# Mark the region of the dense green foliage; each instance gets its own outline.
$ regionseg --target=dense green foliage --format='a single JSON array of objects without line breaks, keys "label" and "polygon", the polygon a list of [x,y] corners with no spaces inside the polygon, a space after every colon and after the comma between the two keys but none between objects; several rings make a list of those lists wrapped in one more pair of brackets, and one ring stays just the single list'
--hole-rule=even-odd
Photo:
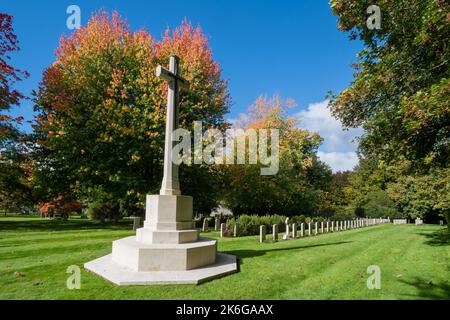
[{"label": "dense green foliage", "polygon": [[369,204],[370,210],[374,210],[373,202],[384,198],[393,208],[392,200],[401,216],[412,218],[421,217],[427,222],[432,222],[443,216],[448,217],[450,208],[449,199],[450,178],[448,166],[450,157],[450,90],[450,51],[448,37],[450,33],[450,2],[437,0],[410,1],[406,0],[373,2],[381,9],[381,28],[372,30],[366,26],[368,1],[331,0],[332,10],[339,18],[338,28],[349,32],[352,39],[360,39],[365,44],[355,65],[355,78],[348,88],[331,98],[331,112],[348,127],[362,126],[366,132],[359,140],[360,164],[350,178],[347,193],[354,208]]},{"label": "dense green foliage", "polygon": [[437,166],[447,166],[450,153],[449,135],[450,129],[450,93],[448,89],[450,82],[450,51],[448,37],[450,33],[450,21],[448,17],[450,6],[449,1],[433,0],[412,1],[406,0],[376,2],[369,4],[378,4],[382,13],[381,29],[371,30],[366,26],[368,1],[362,0],[352,1],[340,0],[332,0],[331,5],[334,13],[339,16],[339,30],[351,31],[351,37],[361,39],[365,45],[355,66],[356,76],[350,87],[332,99],[332,111],[347,126],[364,126],[365,133],[360,142],[360,147],[365,153],[389,164],[395,164],[399,161],[408,160],[413,168],[423,170]]},{"label": "dense green foliage", "polygon": [[[266,226],[266,234],[271,234],[274,223],[278,226],[278,231],[281,233],[285,232],[285,222],[287,217],[282,215],[249,215],[243,214],[236,218],[232,218],[227,220],[227,224],[231,230],[237,224],[237,236],[247,236],[256,235],[260,234],[260,226]],[[321,217],[316,217],[312,218],[301,215],[289,217],[289,224],[295,223],[297,225],[297,229],[300,230],[300,224],[303,223],[307,224],[316,222],[320,224],[322,222],[326,221],[326,219]],[[332,220],[340,220],[338,217]]]}]

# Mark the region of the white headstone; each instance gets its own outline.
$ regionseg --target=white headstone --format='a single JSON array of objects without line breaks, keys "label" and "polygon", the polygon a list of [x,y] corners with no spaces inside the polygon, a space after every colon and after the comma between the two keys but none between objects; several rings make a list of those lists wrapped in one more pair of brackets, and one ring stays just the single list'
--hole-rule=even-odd
[{"label": "white headstone", "polygon": [[261,225],[260,228],[260,243],[263,243],[266,239],[266,227],[265,225]]},{"label": "white headstone", "polygon": [[133,220],[133,231],[135,231],[141,227],[141,218],[139,217],[134,217]]},{"label": "white headstone", "polygon": [[276,242],[278,241],[278,225],[274,224],[272,229],[273,237],[273,241]]},{"label": "white headstone", "polygon": [[208,223],[208,219],[206,218],[204,218],[203,223],[202,231],[205,233],[206,232],[208,232],[208,225],[209,227]]},{"label": "white headstone", "polygon": [[297,226],[294,222],[292,225],[292,238],[295,239],[297,238]]},{"label": "white headstone", "polygon": [[220,226],[220,222],[219,218],[216,217],[215,220],[215,231],[219,231]]},{"label": "white headstone", "polygon": [[283,237],[284,240],[289,240],[289,218],[286,218],[285,223],[285,235]]},{"label": "white headstone", "polygon": [[224,223],[223,222],[220,226],[220,236],[222,239],[225,235],[226,228],[226,224]]}]

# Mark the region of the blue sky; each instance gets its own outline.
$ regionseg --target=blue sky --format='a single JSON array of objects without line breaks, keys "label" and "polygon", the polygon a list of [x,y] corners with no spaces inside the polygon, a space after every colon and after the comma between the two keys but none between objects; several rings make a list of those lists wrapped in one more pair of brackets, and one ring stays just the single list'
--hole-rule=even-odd
[{"label": "blue sky", "polygon": [[[85,0],[61,1],[48,0],[34,1],[16,0],[12,1],[1,1],[0,10],[14,16],[14,28],[20,42],[21,51],[13,56],[13,65],[30,72],[30,78],[17,84],[17,88],[27,95],[36,88],[44,69],[54,61],[54,50],[62,33],[71,34],[66,26],[67,6],[74,4],[80,6],[82,23],[86,24],[93,12],[99,9],[117,10],[130,24],[133,29],[147,28],[155,37],[161,35],[167,26],[174,28],[185,18],[202,27],[205,33],[209,37],[215,60],[219,62],[223,70],[223,77],[228,79],[233,105],[227,119],[237,118],[260,94],[277,94],[284,98],[294,98],[299,106],[290,111],[303,119],[301,127],[318,131],[326,140],[319,153],[322,159],[331,165],[334,170],[349,169],[356,163],[355,144],[350,142],[360,130],[342,132],[339,122],[330,117],[324,100],[327,92],[331,90],[337,92],[347,87],[352,78],[351,63],[356,60],[356,53],[360,51],[362,44],[348,40],[348,35],[336,30],[336,19],[332,14],[327,0],[258,0],[229,0],[115,1]],[[32,102],[25,101],[11,113],[17,115],[24,115],[26,119],[33,119]],[[29,131],[30,127],[26,124],[25,129]]]}]

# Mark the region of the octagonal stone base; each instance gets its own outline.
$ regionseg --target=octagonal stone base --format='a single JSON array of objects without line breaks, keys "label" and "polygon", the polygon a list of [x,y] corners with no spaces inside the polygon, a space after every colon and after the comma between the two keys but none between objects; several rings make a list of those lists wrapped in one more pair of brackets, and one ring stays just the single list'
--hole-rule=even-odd
[{"label": "octagonal stone base", "polygon": [[199,238],[197,242],[178,244],[165,243],[163,244],[151,244],[138,241],[137,237],[133,236],[114,241],[112,248],[112,261],[118,264],[129,268],[134,271],[184,271],[205,266],[214,264],[216,257],[216,245],[217,241],[213,239]]},{"label": "octagonal stone base", "polygon": [[84,267],[88,270],[119,286],[134,285],[162,285],[185,284],[198,284],[230,274],[237,272],[238,267],[236,257],[231,255],[221,253],[217,253],[214,264],[196,269],[184,271],[156,271],[138,272],[126,267],[113,262],[111,254],[86,263]]},{"label": "octagonal stone base", "polygon": [[129,237],[113,241],[111,254],[84,264],[85,268],[118,285],[182,284],[195,284],[238,271],[236,257],[229,255],[217,253],[217,240],[213,239],[199,238],[199,231],[193,227],[192,216],[192,197],[177,195],[147,195],[146,218],[143,228],[137,230],[136,236]]}]

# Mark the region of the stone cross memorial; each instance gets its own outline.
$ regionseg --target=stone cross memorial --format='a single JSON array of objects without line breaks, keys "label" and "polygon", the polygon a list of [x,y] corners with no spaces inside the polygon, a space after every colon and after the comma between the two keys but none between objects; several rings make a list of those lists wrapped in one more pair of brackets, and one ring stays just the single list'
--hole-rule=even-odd
[{"label": "stone cross memorial", "polygon": [[85,264],[85,268],[118,285],[186,284],[195,284],[237,271],[236,257],[216,252],[217,240],[204,238],[200,238],[198,230],[193,227],[193,197],[182,195],[178,176],[178,166],[172,160],[172,150],[175,143],[172,138],[173,131],[178,127],[179,89],[188,89],[190,83],[181,76],[178,56],[170,56],[169,70],[159,65],[156,70],[156,76],[166,81],[168,85],[165,137],[164,162],[164,169],[160,195],[146,195],[146,217],[143,228],[138,229],[135,236],[113,241],[111,254],[92,261]]}]

